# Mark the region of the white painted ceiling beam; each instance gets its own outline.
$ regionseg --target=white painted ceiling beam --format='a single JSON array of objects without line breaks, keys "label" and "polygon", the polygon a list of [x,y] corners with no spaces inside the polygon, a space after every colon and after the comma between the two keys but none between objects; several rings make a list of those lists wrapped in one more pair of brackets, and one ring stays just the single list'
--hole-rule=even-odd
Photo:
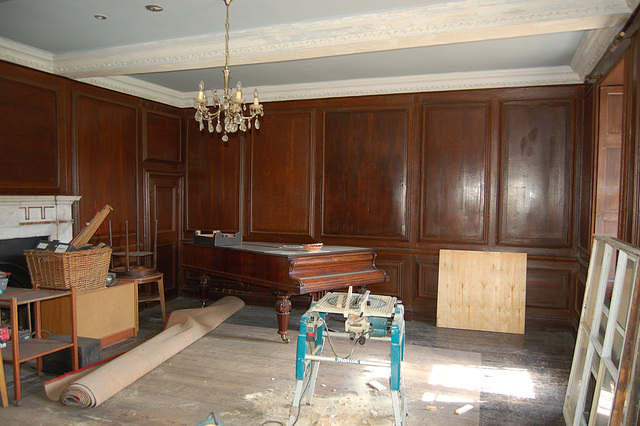
[{"label": "white painted ceiling beam", "polygon": [[[366,14],[333,19],[266,27],[252,30],[232,31],[230,36],[231,64],[238,65],[275,62],[456,43],[529,36],[554,32],[569,32],[622,26],[631,11],[624,0],[514,0],[506,2],[495,0],[474,0],[407,8],[384,13]],[[184,38],[57,55],[53,58],[53,69],[55,73],[75,78],[109,76],[152,72],[219,67],[224,65],[224,33]]]}]

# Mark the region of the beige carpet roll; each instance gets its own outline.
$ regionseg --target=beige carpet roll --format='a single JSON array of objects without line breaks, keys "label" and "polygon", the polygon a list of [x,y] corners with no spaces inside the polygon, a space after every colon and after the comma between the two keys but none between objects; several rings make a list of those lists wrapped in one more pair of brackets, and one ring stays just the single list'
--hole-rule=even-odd
[{"label": "beige carpet roll", "polygon": [[[204,308],[179,310],[172,312],[165,328],[161,333],[128,352],[89,372],[79,371],[78,377],[62,376],[60,382],[63,389],[59,397],[62,404],[84,408],[96,407],[186,347],[214,329],[225,320],[244,306],[244,302],[237,297],[227,296]],[[50,398],[58,393],[55,389],[57,378],[45,384],[47,394]],[[63,387],[70,382],[69,386]]]}]

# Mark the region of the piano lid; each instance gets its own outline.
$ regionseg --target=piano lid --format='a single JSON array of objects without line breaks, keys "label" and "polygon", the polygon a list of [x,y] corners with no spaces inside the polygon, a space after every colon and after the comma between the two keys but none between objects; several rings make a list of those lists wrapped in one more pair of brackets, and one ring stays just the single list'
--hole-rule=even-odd
[{"label": "piano lid", "polygon": [[260,242],[244,242],[237,245],[224,246],[225,249],[273,255],[274,256],[293,256],[306,255],[310,256],[326,254],[340,254],[354,252],[361,252],[364,250],[374,250],[368,248],[344,246],[330,246],[324,245],[319,251],[313,252],[307,252],[304,248],[302,244],[291,244]]}]

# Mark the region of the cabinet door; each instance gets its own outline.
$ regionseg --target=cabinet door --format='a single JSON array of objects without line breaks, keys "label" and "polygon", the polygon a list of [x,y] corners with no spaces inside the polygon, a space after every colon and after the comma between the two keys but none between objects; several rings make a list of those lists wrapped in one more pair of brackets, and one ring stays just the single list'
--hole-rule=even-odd
[{"label": "cabinet door", "polygon": [[157,261],[158,269],[165,274],[164,279],[165,295],[173,297],[178,294],[179,261],[179,246],[182,222],[183,198],[183,177],[179,175],[159,173],[147,173],[148,203],[148,221],[147,226],[150,244],[153,244],[155,222],[157,219]]}]

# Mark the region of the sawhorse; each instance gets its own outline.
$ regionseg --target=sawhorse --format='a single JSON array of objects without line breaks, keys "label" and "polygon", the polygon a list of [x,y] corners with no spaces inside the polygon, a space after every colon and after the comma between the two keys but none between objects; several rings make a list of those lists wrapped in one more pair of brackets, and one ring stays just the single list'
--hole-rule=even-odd
[{"label": "sawhorse", "polygon": [[390,338],[382,338],[368,337],[372,339],[391,340],[391,346],[390,361],[367,361],[349,358],[332,357],[322,356],[326,337],[325,332],[338,335],[342,333],[329,332],[326,326],[326,312],[319,312],[314,309],[315,305],[301,317],[297,345],[296,368],[296,377],[297,383],[293,401],[290,411],[289,426],[294,425],[299,415],[301,400],[306,396],[307,405],[311,404],[319,367],[320,361],[326,361],[362,365],[390,367],[390,377],[389,381],[395,422],[396,426],[406,426],[407,410],[406,390],[402,370],[402,362],[404,358],[405,333],[404,308],[402,304],[396,304],[391,325]]}]

